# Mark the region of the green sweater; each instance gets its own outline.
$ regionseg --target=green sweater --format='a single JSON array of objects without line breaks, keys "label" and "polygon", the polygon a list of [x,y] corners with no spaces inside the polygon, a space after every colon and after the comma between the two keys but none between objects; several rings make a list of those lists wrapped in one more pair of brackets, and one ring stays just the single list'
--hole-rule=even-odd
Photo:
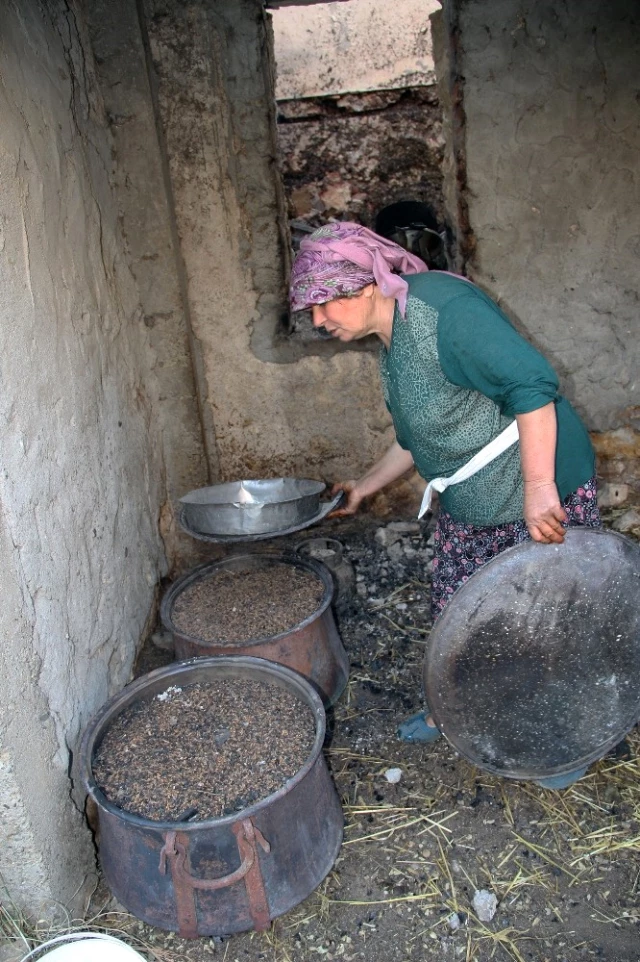
[{"label": "green sweater", "polygon": [[[498,306],[478,288],[468,282],[440,271],[405,276],[410,288],[406,316],[403,320],[396,306],[390,347],[381,351],[380,365],[385,398],[401,446],[411,451],[417,470],[426,480],[451,475],[494,438],[519,415],[555,402],[558,428],[555,479],[562,499],[595,474],[594,455],[587,431],[569,402],[558,393],[558,378],[550,364],[518,333]],[[523,517],[523,486],[518,442],[468,480],[451,486],[439,496],[441,504],[456,520],[480,526],[500,525]]]}]

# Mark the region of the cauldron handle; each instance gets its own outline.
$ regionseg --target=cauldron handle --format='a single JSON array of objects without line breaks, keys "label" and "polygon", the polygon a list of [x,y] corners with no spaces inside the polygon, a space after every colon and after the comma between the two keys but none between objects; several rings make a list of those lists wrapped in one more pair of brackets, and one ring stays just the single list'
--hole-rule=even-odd
[{"label": "cauldron handle", "polygon": [[244,879],[247,892],[250,914],[256,931],[264,931],[270,924],[269,909],[257,852],[258,843],[265,853],[270,851],[270,845],[250,818],[233,823],[232,830],[236,838],[241,859],[240,867],[233,872],[216,879],[202,879],[192,876],[187,865],[189,838],[188,833],[171,831],[165,834],[165,843],[160,854],[159,872],[166,875],[166,865],[169,860],[174,889],[180,937],[195,938],[199,936],[195,897],[195,890],[213,891],[228,887]]}]

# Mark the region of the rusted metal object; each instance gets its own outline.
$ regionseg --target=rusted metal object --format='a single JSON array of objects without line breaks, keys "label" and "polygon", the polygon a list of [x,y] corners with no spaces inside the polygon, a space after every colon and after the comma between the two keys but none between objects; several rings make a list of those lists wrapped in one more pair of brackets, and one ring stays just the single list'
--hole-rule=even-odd
[{"label": "rusted metal object", "polygon": [[[244,655],[260,657],[292,668],[302,674],[313,684],[328,707],[340,697],[347,683],[349,667],[347,656],[335,623],[332,607],[336,589],[332,574],[324,564],[312,559],[304,559],[295,555],[273,553],[268,555],[237,555],[218,562],[201,564],[174,583],[162,600],[160,613],[163,625],[174,637],[176,658],[181,659],[200,656],[223,655]],[[322,582],[324,590],[319,607],[306,619],[285,632],[261,639],[246,639],[223,645],[187,635],[174,625],[172,615],[176,600],[183,591],[200,579],[207,578],[222,570],[247,570],[263,568],[277,564],[288,564],[312,574]]]},{"label": "rusted metal object", "polygon": [[575,771],[600,758],[626,735],[640,718],[640,548],[631,540],[611,531],[576,527],[568,529],[563,545],[552,545],[527,542],[504,552],[477,571],[457,593],[433,627],[424,666],[424,683],[428,705],[439,728],[461,755],[489,772],[517,779],[538,779]]},{"label": "rusted metal object", "polygon": [[334,606],[339,613],[348,609],[355,590],[356,580],[355,571],[352,564],[344,557],[344,544],[335,538],[319,537],[312,537],[299,542],[295,545],[294,551],[300,558],[310,558],[318,561],[326,566],[333,576],[336,589],[336,595],[334,601]]},{"label": "rusted metal object", "polygon": [[250,914],[256,931],[264,931],[270,924],[268,905],[258,858],[257,843],[268,854],[271,849],[270,844],[266,841],[251,819],[247,818],[232,825],[232,831],[236,837],[241,861],[239,868],[225,876],[211,879],[196,878],[189,870],[188,861],[189,837],[186,833],[173,831],[166,833],[165,844],[160,853],[159,872],[164,875],[169,861],[176,900],[179,933],[184,937],[193,938],[198,937],[198,925],[196,895],[197,891],[213,892],[233,885],[241,880],[245,882]]},{"label": "rusted metal object", "polygon": [[[81,752],[82,777],[88,792],[97,806],[100,863],[107,883],[118,900],[138,919],[188,938],[230,934],[251,929],[263,930],[276,918],[304,900],[331,870],[342,841],[343,817],[339,799],[322,754],[326,723],[322,701],[307,681],[286,667],[246,657],[212,657],[175,664],[153,672],[137,680],[109,701],[91,722],[83,738]],[[156,822],[122,811],[108,801],[94,781],[91,762],[103,736],[118,715],[130,705],[166,690],[171,685],[183,686],[226,678],[232,681],[240,677],[258,680],[289,690],[311,708],[317,728],[312,752],[300,770],[282,789],[235,815],[198,822]]]}]

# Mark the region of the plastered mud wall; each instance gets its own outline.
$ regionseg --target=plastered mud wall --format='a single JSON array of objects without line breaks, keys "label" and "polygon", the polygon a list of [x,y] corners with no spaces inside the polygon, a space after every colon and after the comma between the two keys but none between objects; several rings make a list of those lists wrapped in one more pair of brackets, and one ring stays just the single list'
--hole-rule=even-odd
[{"label": "plastered mud wall", "polygon": [[473,241],[466,248],[468,272],[502,302],[521,329],[545,352],[560,373],[563,387],[588,422],[598,451],[600,477],[609,482],[628,480],[637,497],[639,493],[639,328],[638,259],[640,252],[640,127],[638,123],[637,66],[640,59],[640,11],[634,0],[619,0],[605,5],[594,0],[569,0],[565,3],[501,0],[482,4],[468,0],[450,0],[445,6],[451,141],[456,151],[454,215],[467,213]]},{"label": "plastered mud wall", "polygon": [[213,416],[208,402],[199,343],[193,335],[185,277],[175,219],[173,197],[162,130],[158,126],[153,76],[149,61],[147,36],[136,5],[128,0],[87,0],[88,27],[97,75],[114,149],[113,178],[125,253],[138,290],[149,345],[150,383],[158,431],[161,436],[162,480],[168,496],[161,510],[161,533],[171,564],[178,567],[196,561],[194,540],[181,533],[175,518],[175,501],[186,492],[203,485],[218,474]]},{"label": "plastered mud wall", "polygon": [[389,442],[389,420],[381,398],[375,358],[365,352],[346,352],[327,358],[298,356],[282,334],[281,320],[286,308],[287,243],[283,232],[284,202],[276,157],[274,81],[269,23],[260,0],[175,2],[145,0],[146,28],[157,93],[158,116],[165,144],[193,335],[202,362],[203,392],[215,426],[215,452],[208,451],[211,476],[221,480],[290,474],[331,479],[354,476]]},{"label": "plastered mud wall", "polygon": [[85,724],[107,697],[125,685],[166,564],[157,525],[164,495],[161,448],[149,384],[152,351],[133,279],[123,257],[117,207],[111,189],[112,145],[95,79],[82,8],[74,2],[16,0],[0,8],[0,180],[3,188],[0,216],[0,413],[2,428],[0,483],[0,564],[3,602],[0,608],[0,674],[2,681],[0,727],[0,872],[15,904],[37,918],[54,915],[62,905],[77,913],[82,908],[95,868],[94,846],[83,816],[84,793],[77,780],[78,740]]},{"label": "plastered mud wall", "polygon": [[276,94],[278,100],[294,100],[341,94],[430,86],[435,82],[429,14],[441,8],[438,0],[393,0],[393,6],[374,0],[350,0],[317,5],[297,5],[272,11],[277,69]]}]

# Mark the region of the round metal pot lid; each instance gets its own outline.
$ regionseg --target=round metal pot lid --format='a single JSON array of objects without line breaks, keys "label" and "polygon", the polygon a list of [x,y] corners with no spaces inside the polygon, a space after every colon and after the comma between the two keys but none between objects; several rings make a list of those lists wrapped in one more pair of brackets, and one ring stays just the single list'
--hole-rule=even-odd
[{"label": "round metal pot lid", "polygon": [[189,524],[183,506],[179,509],[177,517],[178,523],[183,531],[196,539],[211,543],[225,544],[248,543],[280,537],[295,533],[321,521],[325,519],[330,512],[339,506],[344,497],[345,492],[341,491],[329,501],[320,504],[319,510],[310,518],[293,525],[256,534],[218,535],[208,534],[197,530]]},{"label": "round metal pot lid", "polygon": [[523,780],[570,772],[600,758],[629,732],[640,717],[640,547],[625,536],[600,529],[575,528],[568,530],[562,546],[526,542],[504,552],[476,572],[458,591],[433,628],[424,665],[424,684],[428,705],[439,728],[460,754],[479,767],[496,774]]},{"label": "round metal pot lid", "polygon": [[203,534],[218,537],[234,538],[266,534],[304,524],[318,513],[320,495],[326,488],[326,484],[315,479],[281,478],[245,480],[224,483],[194,490],[180,499],[181,511],[187,526]]},{"label": "round metal pot lid", "polygon": [[250,479],[223,483],[196,489],[180,498],[180,503],[188,505],[211,506],[259,507],[287,503],[295,503],[305,496],[319,496],[327,486],[322,482],[309,479],[287,478],[281,477],[268,479]]}]

